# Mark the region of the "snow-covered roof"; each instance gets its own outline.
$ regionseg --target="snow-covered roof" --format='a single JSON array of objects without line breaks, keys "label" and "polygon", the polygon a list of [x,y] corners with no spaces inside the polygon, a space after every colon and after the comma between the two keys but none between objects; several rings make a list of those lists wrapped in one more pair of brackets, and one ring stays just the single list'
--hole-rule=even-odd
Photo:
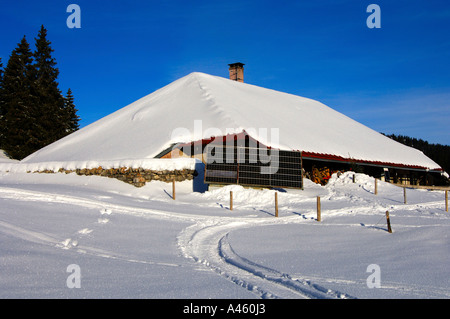
[{"label": "snow-covered roof", "polygon": [[213,136],[218,136],[245,131],[261,143],[276,148],[288,150],[297,150],[315,154],[327,154],[346,159],[415,166],[431,169],[440,169],[439,165],[419,151],[396,142],[317,101],[302,97],[202,73],[193,72],[74,133],[28,156],[22,162],[72,161],[134,159],[152,158],[174,143],[189,142]]}]

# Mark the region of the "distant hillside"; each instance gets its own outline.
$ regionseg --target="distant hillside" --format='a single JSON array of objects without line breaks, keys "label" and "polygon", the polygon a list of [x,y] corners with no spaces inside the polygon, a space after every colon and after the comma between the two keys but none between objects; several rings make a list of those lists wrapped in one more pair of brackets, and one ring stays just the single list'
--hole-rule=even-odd
[{"label": "distant hillside", "polygon": [[417,149],[421,151],[426,155],[437,163],[448,173],[450,173],[450,146],[446,145],[436,144],[431,144],[424,140],[410,137],[401,135],[393,135],[395,134],[388,135],[381,133],[394,140],[403,144]]}]

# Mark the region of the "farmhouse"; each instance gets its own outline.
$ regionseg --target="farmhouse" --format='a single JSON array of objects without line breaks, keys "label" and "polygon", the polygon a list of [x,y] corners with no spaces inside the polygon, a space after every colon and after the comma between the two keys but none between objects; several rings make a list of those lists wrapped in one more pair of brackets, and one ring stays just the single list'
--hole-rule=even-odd
[{"label": "farmhouse", "polygon": [[323,185],[334,171],[354,170],[397,183],[430,184],[439,184],[443,170],[439,165],[416,149],[398,143],[317,101],[302,97],[244,83],[244,63],[229,64],[229,79],[196,72],[187,75],[74,133],[36,152],[21,162],[28,163],[55,161],[93,161],[136,160],[156,158],[161,160],[178,157],[193,157],[206,165],[205,182],[210,183],[226,184],[231,183],[272,187],[303,187],[302,179],[305,177]]},{"label": "farmhouse", "polygon": [[[357,151],[356,147],[348,152],[348,156],[337,155],[343,152],[330,153],[340,141],[341,130],[348,128],[352,130],[355,123],[349,119],[345,119],[346,123],[340,119],[343,118],[335,113],[328,115],[335,116],[336,122],[331,124],[332,131],[325,142],[322,135],[315,130],[304,131],[300,126],[297,130],[299,142],[293,145],[300,145],[296,151],[301,152],[301,160],[296,168],[299,174],[321,184],[325,184],[334,172],[352,170],[368,174],[386,181],[404,184],[421,184],[430,185],[441,182],[442,169],[430,160],[422,165],[417,159],[425,156],[418,151],[410,148],[401,160],[393,160],[384,154],[365,156],[355,158],[350,155]],[[163,158],[183,157],[185,156],[197,158],[207,164],[207,145],[220,143],[224,148],[227,144],[226,140],[234,140],[234,148],[241,141],[246,140],[245,145],[249,148],[249,142],[259,148],[259,142],[243,130],[242,132],[225,136],[217,136],[188,143],[181,143],[172,145],[157,156]],[[348,137],[349,141],[357,142],[361,145],[376,147],[375,151],[380,153],[391,152],[382,148],[387,145],[395,147],[390,155],[394,155],[397,152],[404,152],[408,147],[392,141],[378,133],[372,132],[368,128],[359,126],[361,136]],[[221,164],[209,165],[212,169],[207,170],[214,176],[219,166],[222,172],[236,171],[236,178],[230,178],[229,174],[221,178],[210,178],[207,173],[205,180],[212,183],[239,183],[239,165],[232,166],[223,159]],[[242,63],[229,64],[229,78],[234,81],[243,82],[244,75]],[[308,148],[301,148],[301,140],[310,139],[318,144],[325,144],[332,145],[328,151],[317,152],[314,147]],[[299,112],[297,120],[304,123],[306,117],[318,119],[318,115],[314,116],[307,111],[314,113],[314,109],[310,109],[303,113]],[[284,179],[287,183],[272,186],[285,186],[290,184],[286,181],[292,181],[294,172],[284,172]],[[266,184],[260,180],[265,179],[267,183],[271,176],[255,176],[255,185]],[[302,187],[301,178],[299,183],[290,183],[292,187]],[[375,143],[369,138],[369,134],[377,138]],[[367,136],[367,140],[360,140]],[[273,123],[278,122],[274,118]]]}]

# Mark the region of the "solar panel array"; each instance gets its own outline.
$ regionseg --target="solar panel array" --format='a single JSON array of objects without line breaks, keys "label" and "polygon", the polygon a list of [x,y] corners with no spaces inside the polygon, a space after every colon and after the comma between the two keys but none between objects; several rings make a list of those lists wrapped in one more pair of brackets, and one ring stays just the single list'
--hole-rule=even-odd
[{"label": "solar panel array", "polygon": [[237,184],[247,186],[272,187],[295,188],[303,188],[301,152],[277,150],[237,146],[232,147],[208,145],[206,148],[206,162],[205,183],[212,184]]}]

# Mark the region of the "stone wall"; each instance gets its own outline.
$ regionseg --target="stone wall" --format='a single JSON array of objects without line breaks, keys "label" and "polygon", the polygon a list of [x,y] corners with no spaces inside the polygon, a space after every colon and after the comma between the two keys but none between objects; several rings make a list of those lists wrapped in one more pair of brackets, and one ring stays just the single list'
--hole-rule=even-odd
[{"label": "stone wall", "polygon": [[146,182],[154,181],[170,182],[174,181],[179,182],[187,180],[191,180],[194,178],[195,170],[186,169],[178,170],[151,170],[140,168],[129,168],[125,167],[117,168],[108,168],[96,167],[98,168],[68,170],[60,168],[57,172],[49,170],[36,171],[32,173],[67,173],[65,174],[74,173],[78,175],[91,176],[101,176],[110,178],[114,178],[137,187],[141,187],[145,185]]}]

